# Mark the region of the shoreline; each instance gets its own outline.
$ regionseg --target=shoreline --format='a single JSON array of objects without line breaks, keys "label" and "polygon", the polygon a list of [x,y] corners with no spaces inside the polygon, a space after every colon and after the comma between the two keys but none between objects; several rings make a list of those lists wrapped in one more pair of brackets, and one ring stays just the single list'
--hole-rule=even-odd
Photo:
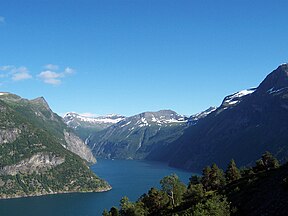
[{"label": "shoreline", "polygon": [[107,192],[113,189],[112,188],[110,185],[109,187],[100,189],[98,190],[92,191],[62,191],[54,192],[39,194],[33,194],[17,195],[13,196],[1,197],[1,194],[0,197],[0,201],[3,200],[17,199],[26,198],[37,197],[50,195],[67,194],[84,193],[102,193]]}]

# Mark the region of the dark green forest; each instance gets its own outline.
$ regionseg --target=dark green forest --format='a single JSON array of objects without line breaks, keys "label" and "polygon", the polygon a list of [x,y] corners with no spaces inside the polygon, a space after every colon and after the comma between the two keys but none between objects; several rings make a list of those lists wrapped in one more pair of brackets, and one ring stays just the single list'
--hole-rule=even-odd
[{"label": "dark green forest", "polygon": [[190,177],[188,186],[181,182],[177,175],[172,174],[163,178],[160,182],[161,188],[152,188],[135,202],[129,201],[129,197],[123,197],[120,201],[119,207],[112,206],[110,210],[104,210],[102,216],[162,216],[186,216],[190,215],[197,216],[204,216],[209,215],[218,216],[241,215],[285,215],[288,209],[287,205],[288,185],[288,170],[287,163],[281,166],[276,158],[269,152],[265,152],[259,160],[257,160],[254,167],[246,167],[239,169],[233,159],[229,163],[225,172],[216,165],[215,163],[204,168],[201,176],[193,175]]}]

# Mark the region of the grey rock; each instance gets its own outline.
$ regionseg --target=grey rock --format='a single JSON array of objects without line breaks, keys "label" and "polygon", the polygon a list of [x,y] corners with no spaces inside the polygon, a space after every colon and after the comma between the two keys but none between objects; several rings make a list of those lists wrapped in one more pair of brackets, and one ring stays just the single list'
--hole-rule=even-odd
[{"label": "grey rock", "polygon": [[96,163],[96,159],[92,154],[91,150],[90,149],[79,137],[72,133],[65,130],[64,131],[65,140],[67,144],[68,145],[64,146],[64,147],[74,153],[81,157],[83,159],[90,163]]},{"label": "grey rock", "polygon": [[0,129],[0,145],[2,144],[14,142],[17,139],[21,132],[21,130],[17,128],[13,128],[11,129]]},{"label": "grey rock", "polygon": [[52,153],[38,153],[27,159],[25,159],[15,164],[8,166],[3,167],[0,171],[0,175],[16,175],[17,173],[26,174],[30,174],[34,172],[34,171],[38,173],[41,172],[45,171],[52,168],[65,162],[65,158],[57,156]]}]

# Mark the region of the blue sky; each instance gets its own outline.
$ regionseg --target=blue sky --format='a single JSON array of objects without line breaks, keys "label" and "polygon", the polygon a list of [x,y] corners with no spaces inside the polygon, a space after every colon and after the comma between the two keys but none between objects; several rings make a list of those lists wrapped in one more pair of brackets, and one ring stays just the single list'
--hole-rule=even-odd
[{"label": "blue sky", "polygon": [[181,114],[193,114],[212,106],[219,106],[224,96],[243,89],[257,86],[269,72],[288,59],[288,12],[288,1],[254,0],[197,0],[73,0],[0,0],[0,91],[8,91],[30,99],[40,96],[44,96],[54,111],[61,114],[70,111],[82,113],[88,112],[98,114],[115,113],[131,115],[146,111],[154,111],[162,109],[172,109]]}]

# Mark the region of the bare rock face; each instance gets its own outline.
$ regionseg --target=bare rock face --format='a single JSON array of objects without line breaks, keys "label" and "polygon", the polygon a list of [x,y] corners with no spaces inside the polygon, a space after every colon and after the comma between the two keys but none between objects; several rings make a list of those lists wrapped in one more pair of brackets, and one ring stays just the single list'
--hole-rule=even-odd
[{"label": "bare rock face", "polygon": [[57,156],[52,153],[37,153],[31,157],[23,160],[15,164],[8,166],[3,167],[0,171],[0,175],[16,175],[17,173],[26,174],[30,174],[34,172],[34,171],[38,173],[41,172],[48,170],[52,168],[65,162],[65,159],[61,157]]},{"label": "bare rock face", "polygon": [[64,147],[71,151],[90,163],[96,163],[96,160],[88,146],[77,136],[75,134],[68,132],[65,129],[64,132],[65,140],[67,144],[68,145],[64,146]]},{"label": "bare rock face", "polygon": [[14,142],[18,137],[21,132],[21,130],[17,128],[13,128],[11,129],[0,129],[0,145],[2,144]]}]

